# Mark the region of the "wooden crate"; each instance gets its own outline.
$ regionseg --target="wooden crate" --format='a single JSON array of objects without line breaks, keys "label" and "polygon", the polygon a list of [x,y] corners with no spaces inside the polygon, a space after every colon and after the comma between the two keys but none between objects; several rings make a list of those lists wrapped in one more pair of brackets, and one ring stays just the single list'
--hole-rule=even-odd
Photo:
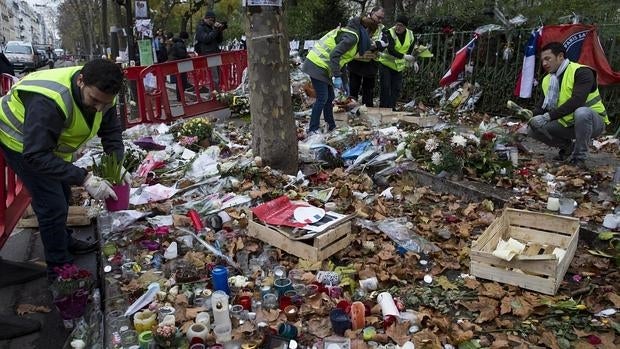
[{"label": "wooden crate", "polygon": [[[68,212],[67,223],[66,221],[68,227],[79,226],[87,226],[91,224],[91,220],[87,214],[87,210],[85,207],[77,206],[70,206]],[[18,222],[16,227],[23,228],[38,228],[39,226],[37,219],[31,207],[29,206],[22,217]]]},{"label": "wooden crate", "polygon": [[[484,232],[472,245],[470,255],[471,260],[470,273],[475,276],[517,286],[550,295],[555,295],[571,262],[577,247],[580,224],[578,219],[567,217],[507,208]],[[491,255],[497,246],[500,239],[507,240],[511,237],[527,245],[525,252],[509,261],[504,260]],[[565,255],[559,260],[549,258],[556,246],[566,251]]]},{"label": "wooden crate", "polygon": [[351,221],[346,221],[310,239],[304,240],[296,240],[287,235],[286,231],[266,226],[263,224],[250,219],[248,227],[248,235],[253,237],[278,248],[288,253],[311,262],[316,262],[324,260],[349,245],[353,239],[351,232]]}]

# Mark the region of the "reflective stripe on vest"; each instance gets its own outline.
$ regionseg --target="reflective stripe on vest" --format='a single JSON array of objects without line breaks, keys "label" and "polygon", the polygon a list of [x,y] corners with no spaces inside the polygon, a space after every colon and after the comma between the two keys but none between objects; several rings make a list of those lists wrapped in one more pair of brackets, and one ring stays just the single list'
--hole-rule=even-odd
[{"label": "reflective stripe on vest", "polygon": [[[403,43],[400,42],[395,31],[395,27],[391,27],[389,32],[393,39],[395,43],[394,50],[399,53],[406,55],[414,41],[413,31],[406,29],[406,33],[405,38]],[[399,72],[403,71],[406,67],[406,62],[404,58],[397,58],[393,56],[386,52],[382,52],[378,60],[380,63],[394,70]]]},{"label": "reflective stripe on vest", "polygon": [[[572,95],[575,74],[577,69],[583,67],[591,68],[585,65],[573,62],[570,62],[563,74],[560,88],[558,101],[557,105],[560,106],[570,99]],[[585,106],[590,108],[599,114],[606,125],[610,123],[597,86],[594,92],[592,92],[587,96]],[[574,114],[572,113],[558,119],[558,123],[565,127],[571,126],[574,122]],[[550,76],[548,73],[543,79],[541,86],[544,94],[546,97],[550,83]]]},{"label": "reflective stripe on vest", "polygon": [[329,32],[320,39],[314,46],[308,54],[306,58],[319,67],[327,70],[330,76],[334,74],[329,70],[330,55],[336,46],[336,37],[341,31],[355,35],[356,39],[356,44],[348,51],[340,57],[339,66],[341,68],[347,63],[352,60],[357,52],[357,42],[359,41],[359,37],[357,33],[347,28],[342,28],[338,29],[335,29]]},{"label": "reflective stripe on vest", "polygon": [[71,161],[73,153],[85,142],[96,134],[101,123],[102,113],[97,112],[91,130],[79,109],[75,104],[71,91],[71,80],[75,73],[79,71],[82,67],[70,67],[32,73],[25,77],[12,87],[8,94],[0,99],[0,141],[9,148],[17,152],[23,152],[23,123],[25,116],[24,106],[19,97],[19,91],[25,91],[40,94],[54,101],[65,117],[64,127],[59,137],[57,146],[55,150],[55,154],[67,161]]}]

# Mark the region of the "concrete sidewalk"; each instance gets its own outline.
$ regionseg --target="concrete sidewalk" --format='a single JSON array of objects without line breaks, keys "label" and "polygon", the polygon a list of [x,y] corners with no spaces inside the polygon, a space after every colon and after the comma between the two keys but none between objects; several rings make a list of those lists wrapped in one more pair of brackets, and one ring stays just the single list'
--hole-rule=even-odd
[{"label": "concrete sidewalk", "polygon": [[[38,313],[23,315],[27,318],[39,321],[41,325],[41,330],[32,334],[10,340],[0,340],[0,349],[51,349],[62,348],[71,331],[64,328],[62,319],[52,303],[52,295],[48,288],[48,283],[45,277],[27,283],[0,288],[0,317],[7,314],[16,315],[16,307],[20,304],[31,304],[37,306],[48,306],[52,311],[48,313]],[[0,256],[6,260],[18,262],[34,262],[44,265],[44,255],[42,243],[37,229],[21,229],[17,228],[10,237],[0,252]],[[79,266],[89,270],[97,277],[97,251],[90,254],[75,257],[75,263]],[[83,239],[94,239],[94,225],[74,229],[74,236]]]}]

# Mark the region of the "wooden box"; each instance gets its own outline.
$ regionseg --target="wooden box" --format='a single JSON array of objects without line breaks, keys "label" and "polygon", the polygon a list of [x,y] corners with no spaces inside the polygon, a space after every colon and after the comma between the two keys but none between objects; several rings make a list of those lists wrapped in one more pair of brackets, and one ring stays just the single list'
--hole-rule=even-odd
[{"label": "wooden box", "polygon": [[[475,276],[517,286],[553,296],[557,291],[577,249],[579,228],[579,220],[574,218],[507,208],[484,232],[472,245],[470,255],[471,260],[470,273]],[[511,237],[527,245],[523,253],[508,261],[495,257],[492,253],[496,248],[500,239],[507,240]],[[557,246],[565,251],[564,257],[558,260],[552,253]]]},{"label": "wooden box", "polygon": [[[91,224],[91,220],[87,214],[87,208],[79,206],[69,206],[67,221],[66,223],[68,227],[79,226],[87,226]],[[30,206],[26,210],[16,226],[20,228],[38,228],[39,226],[36,216],[34,212]]]},{"label": "wooden box", "polygon": [[250,219],[248,227],[248,235],[278,248],[288,253],[311,262],[316,262],[324,260],[349,245],[353,239],[351,232],[351,221],[346,221],[329,229],[326,231],[309,239],[301,240],[296,239],[288,233],[286,229],[280,229],[268,226]]}]

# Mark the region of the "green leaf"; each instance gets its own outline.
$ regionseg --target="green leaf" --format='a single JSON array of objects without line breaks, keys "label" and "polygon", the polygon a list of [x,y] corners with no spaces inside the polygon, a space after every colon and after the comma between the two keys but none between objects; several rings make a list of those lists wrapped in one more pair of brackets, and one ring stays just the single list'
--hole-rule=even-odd
[{"label": "green leaf", "polygon": [[616,236],[620,235],[619,233],[617,233],[609,231],[607,231],[599,233],[598,237],[599,239],[604,241],[612,239],[615,235]]},{"label": "green leaf", "polygon": [[602,257],[609,258],[614,258],[614,256],[610,255],[599,250],[588,250],[588,251],[590,254]]},{"label": "green leaf", "polygon": [[458,347],[460,349],[476,349],[481,348],[481,345],[480,345],[478,340],[469,340],[459,344]]}]

